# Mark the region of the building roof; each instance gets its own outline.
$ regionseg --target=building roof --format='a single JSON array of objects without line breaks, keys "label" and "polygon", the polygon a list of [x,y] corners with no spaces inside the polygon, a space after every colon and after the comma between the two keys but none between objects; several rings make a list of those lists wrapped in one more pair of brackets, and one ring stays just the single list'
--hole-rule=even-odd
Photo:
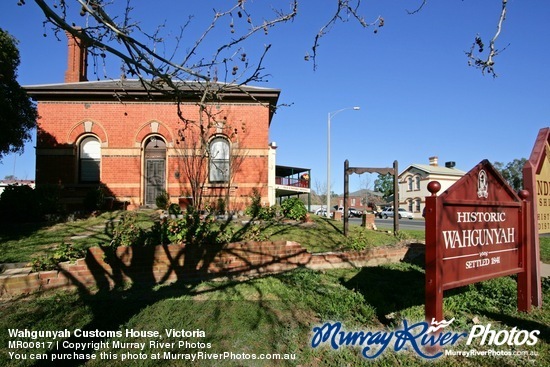
[{"label": "building roof", "polygon": [[438,166],[423,164],[412,164],[403,171],[399,176],[400,177],[409,171],[414,168],[425,172],[428,174],[444,175],[451,176],[459,176],[457,177],[463,176],[466,172],[455,168],[451,168],[437,165]]},{"label": "building roof", "polygon": [[[52,99],[80,99],[84,96],[106,97],[110,99],[114,97],[121,98],[129,97],[133,98],[142,97],[149,99],[173,99],[175,89],[161,81],[144,84],[140,79],[118,79],[116,80],[107,80],[67,83],[60,83],[23,86],[29,95],[37,100]],[[276,102],[280,94],[280,90],[276,89],[216,82],[207,84],[211,91],[219,93],[221,98],[244,97],[248,99],[253,98],[272,99]],[[201,95],[207,85],[206,83],[194,81],[186,82],[178,81],[173,83],[182,96],[189,97]]]},{"label": "building roof", "polygon": [[383,193],[367,189],[362,189],[349,193],[349,196],[355,196],[353,197],[362,196],[373,196],[382,197],[383,195]]},{"label": "building roof", "polygon": [[210,94],[216,98],[211,98],[211,102],[235,102],[239,101],[268,103],[270,107],[270,116],[272,117],[281,91],[278,89],[214,82],[209,83],[194,81],[185,82],[181,81],[175,81],[172,87],[163,81],[143,83],[140,79],[117,79],[113,80],[87,81],[70,83],[60,83],[24,86],[24,88],[33,99],[39,101],[119,101],[123,102],[168,101],[197,102],[201,100],[207,87]]},{"label": "building roof", "polygon": [[292,175],[303,173],[309,173],[310,169],[308,168],[303,168],[287,166],[276,165],[276,176],[283,177],[288,177]]}]

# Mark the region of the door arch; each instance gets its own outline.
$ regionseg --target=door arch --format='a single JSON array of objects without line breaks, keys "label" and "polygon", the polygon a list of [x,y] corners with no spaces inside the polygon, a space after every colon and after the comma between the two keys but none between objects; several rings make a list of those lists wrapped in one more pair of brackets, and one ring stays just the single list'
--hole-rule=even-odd
[{"label": "door arch", "polygon": [[166,190],[166,143],[162,137],[154,135],[147,138],[145,142],[144,149],[144,201],[145,205],[156,205],[156,199],[159,194]]}]

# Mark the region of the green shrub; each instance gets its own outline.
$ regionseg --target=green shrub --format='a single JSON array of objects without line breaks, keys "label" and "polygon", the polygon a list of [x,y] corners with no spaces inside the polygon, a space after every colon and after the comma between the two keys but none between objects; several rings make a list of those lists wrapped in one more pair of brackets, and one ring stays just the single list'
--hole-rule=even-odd
[{"label": "green shrub", "polygon": [[51,254],[38,257],[31,260],[31,267],[32,271],[44,271],[57,269],[60,262],[71,261],[81,258],[85,257],[86,250],[82,248],[72,244],[67,244],[62,242],[55,251]]},{"label": "green shrub", "polygon": [[226,210],[226,202],[223,198],[219,198],[217,199],[216,210],[216,214],[221,215],[225,214]]},{"label": "green shrub", "polygon": [[168,193],[164,190],[162,190],[157,196],[155,200],[156,206],[160,209],[166,210],[168,208],[170,201],[170,197]]},{"label": "green shrub", "polygon": [[9,185],[4,190],[0,196],[0,215],[2,216],[2,220],[13,222],[31,222],[41,219],[41,215],[37,198],[36,191],[28,185]]},{"label": "green shrub", "polygon": [[275,206],[266,206],[262,207],[258,215],[258,218],[262,220],[270,220],[276,217],[278,209],[278,207],[274,205]]},{"label": "green shrub", "polygon": [[168,219],[162,219],[164,220],[156,221],[153,225],[149,233],[147,233],[146,240],[146,245],[155,245],[166,244],[170,243],[168,235]]},{"label": "green shrub", "polygon": [[371,247],[374,245],[373,242],[365,230],[360,230],[351,233],[347,239],[346,247],[352,250],[357,251],[361,251]]},{"label": "green shrub", "polygon": [[142,228],[137,225],[137,213],[133,212],[129,212],[122,215],[119,222],[115,226],[113,232],[113,236],[111,242],[111,246],[115,248],[121,246],[134,246],[141,245],[145,244],[146,237],[146,233]]},{"label": "green shrub", "polygon": [[87,192],[83,202],[85,209],[91,212],[96,211],[103,209],[105,202],[105,196],[103,191],[101,187],[98,187],[91,189]]},{"label": "green shrub", "polygon": [[170,215],[181,215],[182,213],[182,211],[179,205],[180,204],[173,203],[169,205],[168,211]]},{"label": "green shrub", "polygon": [[254,188],[253,188],[251,197],[251,204],[246,208],[245,213],[247,215],[254,218],[258,217],[262,208],[261,199],[261,195],[258,189]]},{"label": "green shrub", "polygon": [[268,237],[265,232],[265,228],[258,224],[255,223],[250,225],[247,229],[242,235],[242,240],[253,241],[264,241],[268,239]]},{"label": "green shrub", "polygon": [[187,235],[187,231],[188,227],[186,218],[185,217],[181,219],[168,219],[166,223],[166,236],[169,242],[170,243],[179,244],[184,243]]},{"label": "green shrub", "polygon": [[296,220],[303,220],[307,214],[307,210],[304,204],[297,198],[289,198],[282,202],[281,207],[282,215],[286,218]]},{"label": "green shrub", "polygon": [[36,198],[38,202],[38,210],[41,215],[50,214],[58,214],[61,212],[60,199],[61,194],[59,186],[55,185],[43,185],[35,188],[35,192]]},{"label": "green shrub", "polygon": [[60,194],[59,186],[51,185],[40,186],[34,189],[27,185],[9,185],[4,190],[0,198],[0,215],[2,220],[13,222],[30,222],[43,220],[45,214],[58,214],[62,210],[59,204]]}]

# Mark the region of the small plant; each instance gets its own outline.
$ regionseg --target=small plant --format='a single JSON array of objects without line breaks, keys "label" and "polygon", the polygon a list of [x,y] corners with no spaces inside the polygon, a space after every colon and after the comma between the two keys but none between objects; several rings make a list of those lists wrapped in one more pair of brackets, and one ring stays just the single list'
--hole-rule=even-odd
[{"label": "small plant", "polygon": [[34,272],[53,270],[57,269],[57,261],[56,263],[51,255],[43,255],[32,259],[30,263],[29,264],[31,267],[31,271]]},{"label": "small plant", "polygon": [[115,248],[121,246],[129,246],[144,245],[146,237],[145,235],[145,231],[137,225],[137,214],[134,212],[129,212],[121,216],[120,221],[116,225],[113,231],[113,236],[111,242],[111,246]]},{"label": "small plant", "polygon": [[224,199],[222,198],[218,198],[216,206],[216,214],[221,215],[225,214],[226,210],[226,203]]},{"label": "small plant", "polygon": [[412,238],[405,232],[401,231],[397,231],[395,234],[395,237],[400,241],[402,241],[407,240]]},{"label": "small plant", "polygon": [[304,204],[297,198],[289,198],[282,202],[281,206],[281,210],[284,217],[289,219],[296,220],[304,220],[307,214],[307,210]]},{"label": "small plant", "polygon": [[164,210],[168,208],[170,201],[170,197],[168,193],[164,190],[162,190],[157,196],[155,200],[155,201],[157,208]]},{"label": "small plant", "polygon": [[266,206],[262,207],[259,214],[258,213],[258,218],[262,220],[270,220],[276,217],[278,209],[278,207],[274,205],[275,206]]},{"label": "small plant", "polygon": [[46,255],[40,256],[31,260],[31,268],[33,272],[42,271],[53,270],[58,268],[58,263],[66,261],[73,261],[80,258],[84,257],[87,252],[83,249],[74,245],[62,242],[54,252],[53,254]]},{"label": "small plant", "polygon": [[251,197],[251,204],[246,208],[245,213],[245,214],[253,218],[255,218],[259,215],[262,208],[261,199],[261,195],[258,189],[254,188],[253,188]]},{"label": "small plant", "polygon": [[188,227],[186,218],[181,219],[169,219],[166,223],[166,234],[167,238],[170,243],[179,244],[184,243],[187,235],[187,231]]},{"label": "small plant", "polygon": [[264,233],[264,229],[260,225],[256,224],[252,224],[243,235],[242,238],[243,240],[254,241],[263,241],[268,239],[268,236]]},{"label": "small plant", "polygon": [[150,232],[147,235],[145,241],[146,245],[153,245],[153,246],[161,244],[166,244],[170,243],[168,236],[168,225],[169,221],[165,218],[155,222],[151,228]]},{"label": "small plant", "polygon": [[180,204],[171,203],[168,209],[169,214],[177,216],[182,214],[182,211],[179,205]]},{"label": "small plant", "polygon": [[369,237],[365,231],[361,230],[356,232],[351,233],[347,240],[346,247],[352,250],[357,251],[362,251],[373,246],[372,240]]}]

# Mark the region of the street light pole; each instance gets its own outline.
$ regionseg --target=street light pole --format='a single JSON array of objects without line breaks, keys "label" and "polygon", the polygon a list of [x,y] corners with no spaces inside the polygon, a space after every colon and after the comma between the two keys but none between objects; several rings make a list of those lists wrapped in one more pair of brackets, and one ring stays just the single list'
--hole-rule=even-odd
[{"label": "street light pole", "polygon": [[326,216],[330,219],[330,204],[331,198],[330,183],[330,132],[331,119],[340,112],[351,109],[356,110],[360,110],[360,107],[356,106],[354,107],[349,107],[345,108],[332,112],[328,112],[327,127],[327,186],[326,201],[327,205],[326,210]]}]

